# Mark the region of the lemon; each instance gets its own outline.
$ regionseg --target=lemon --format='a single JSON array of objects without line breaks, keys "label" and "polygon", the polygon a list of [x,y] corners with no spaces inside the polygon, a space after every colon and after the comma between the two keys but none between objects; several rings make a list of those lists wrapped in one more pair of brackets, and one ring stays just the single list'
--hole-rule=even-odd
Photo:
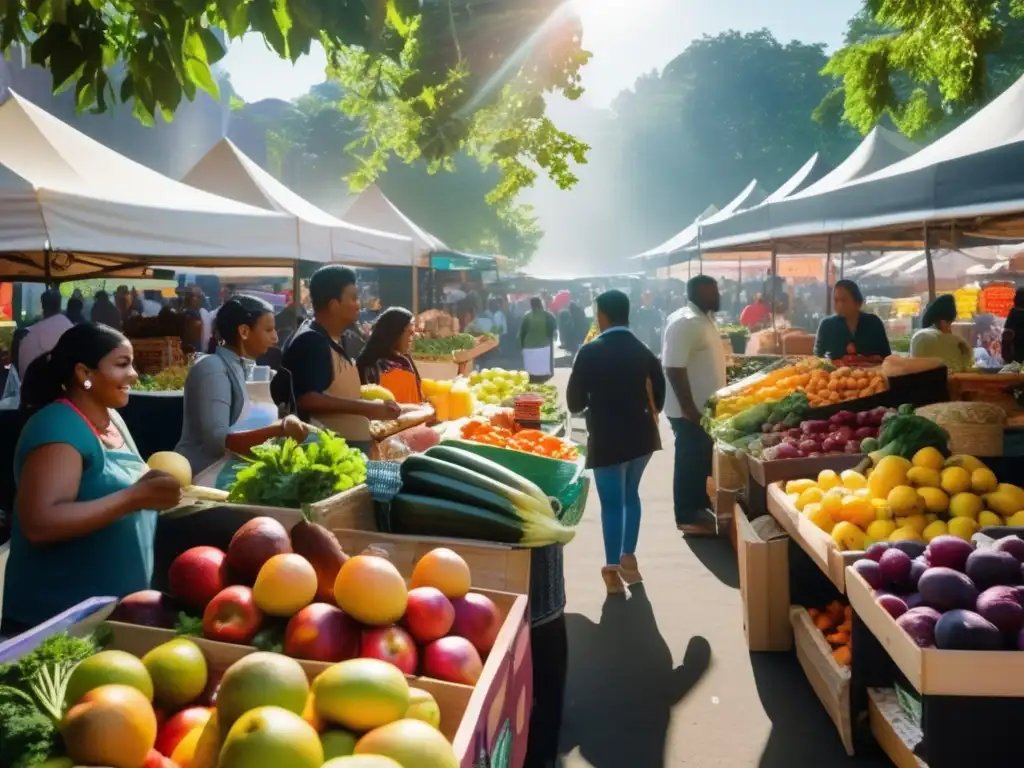
[{"label": "lemon", "polygon": [[943,521],[937,521],[932,522],[923,530],[922,535],[925,541],[929,542],[935,537],[948,534],[947,524]]},{"label": "lemon", "polygon": [[842,472],[840,476],[842,484],[845,488],[855,491],[866,488],[867,484],[867,480],[860,472],[850,469]]},{"label": "lemon", "polygon": [[799,479],[788,481],[785,486],[785,491],[788,495],[793,493],[800,494],[810,488],[815,487],[815,481],[810,479]]},{"label": "lemon", "polygon": [[891,520],[876,520],[869,525],[866,530],[867,537],[876,541],[880,541],[887,540],[892,533],[897,529],[895,523]]},{"label": "lemon", "polygon": [[864,528],[876,519],[875,509],[869,500],[858,497],[854,495],[850,495],[843,498],[840,512],[836,517],[840,520],[850,521],[859,527]]},{"label": "lemon", "polygon": [[843,521],[836,524],[830,534],[833,540],[840,549],[844,551],[862,551],[865,547],[865,535],[863,531],[851,522]]},{"label": "lemon", "polygon": [[937,514],[933,513],[926,513],[925,516],[926,520],[930,523],[934,522],[939,519]]},{"label": "lemon", "polygon": [[814,487],[806,489],[799,494],[795,501],[795,505],[797,509],[802,511],[809,503],[820,503],[824,496],[824,494],[820,488]]},{"label": "lemon", "polygon": [[834,515],[838,513],[841,507],[843,498],[849,495],[849,491],[841,487],[835,487],[825,493],[821,501],[822,506],[831,514]]},{"label": "lemon", "polygon": [[936,487],[917,488],[917,494],[926,510],[932,513],[938,513],[945,512],[949,506],[949,498],[945,492]]},{"label": "lemon", "polygon": [[1024,527],[1024,511],[1019,511],[1006,518],[1007,525],[1015,527]]},{"label": "lemon", "polygon": [[817,480],[818,487],[824,491],[827,491],[840,485],[841,483],[840,478],[834,470],[828,469],[820,470]]},{"label": "lemon", "polygon": [[975,469],[971,474],[970,482],[971,490],[975,493],[981,495],[994,491],[998,485],[998,481],[994,473],[988,468]]},{"label": "lemon", "polygon": [[964,454],[954,454],[945,460],[943,467],[962,467],[972,473],[978,469],[985,468],[985,464],[978,459],[972,456]]},{"label": "lemon", "polygon": [[804,511],[809,521],[827,533],[831,532],[835,525],[835,521],[829,513],[819,504],[811,504],[806,507]]},{"label": "lemon", "polygon": [[897,521],[898,527],[907,527],[911,528],[917,532],[922,533],[928,525],[928,521],[923,514],[916,514],[901,518]]},{"label": "lemon", "polygon": [[964,517],[976,519],[983,508],[982,498],[972,493],[966,492],[961,492],[952,497],[949,504],[949,510],[951,517]]},{"label": "lemon", "polygon": [[941,476],[939,471],[934,469],[923,467],[913,467],[907,474],[907,479],[910,484],[919,488],[939,488],[941,481]]},{"label": "lemon", "polygon": [[888,538],[888,541],[892,542],[899,541],[919,541],[923,543],[924,541],[921,535],[914,528],[908,527],[901,527],[893,531]]},{"label": "lemon", "polygon": [[945,459],[940,451],[933,447],[925,447],[916,452],[911,461],[914,467],[918,467],[935,470],[942,470]]},{"label": "lemon", "polygon": [[872,499],[871,503],[875,511],[875,516],[877,520],[891,520],[893,516],[891,509],[888,504],[887,500],[883,499]]},{"label": "lemon", "polygon": [[880,460],[868,477],[868,486],[874,498],[886,498],[891,490],[897,486],[907,484],[907,472],[912,468],[910,462],[898,456],[887,456]]},{"label": "lemon", "polygon": [[952,496],[956,494],[968,491],[971,485],[971,476],[968,471],[960,467],[950,467],[943,470],[941,474],[941,485],[942,489]]},{"label": "lemon", "polygon": [[987,510],[981,512],[978,517],[978,522],[980,527],[1001,526],[1005,525],[1004,519],[996,513]]},{"label": "lemon", "polygon": [[949,534],[956,536],[970,542],[972,536],[979,528],[978,524],[973,518],[967,517],[955,517],[950,520],[947,525]]},{"label": "lemon", "polygon": [[892,511],[895,516],[904,516],[913,514],[919,510],[920,501],[917,492],[914,488],[906,485],[898,485],[889,492],[887,499],[889,505]]}]

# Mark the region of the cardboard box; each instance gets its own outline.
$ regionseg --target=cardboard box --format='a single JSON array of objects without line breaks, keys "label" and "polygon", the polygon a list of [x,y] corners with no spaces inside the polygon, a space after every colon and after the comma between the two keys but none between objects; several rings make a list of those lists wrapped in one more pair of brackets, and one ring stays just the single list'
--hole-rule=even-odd
[{"label": "cardboard box", "polygon": [[840,551],[829,535],[802,515],[793,505],[780,483],[769,486],[767,506],[770,513],[841,592],[845,592],[845,581],[846,567],[865,556],[865,551]]},{"label": "cardboard box", "polygon": [[717,491],[711,496],[715,528],[719,536],[726,536],[733,528],[733,517],[739,494],[735,491],[722,489]]},{"label": "cardboard box", "polygon": [[747,481],[747,470],[743,455],[730,448],[726,448],[716,443],[713,450],[712,475],[716,488],[720,490],[740,491],[746,487]]},{"label": "cardboard box", "polygon": [[912,686],[922,695],[947,696],[1021,698],[1024,685],[1024,653],[1009,651],[954,651],[919,647],[899,626],[894,618],[877,604],[873,590],[854,569],[847,569],[846,580],[848,597],[853,610],[878,641]]},{"label": "cardboard box", "polygon": [[832,649],[820,630],[816,627],[807,610],[801,606],[791,606],[790,618],[797,658],[810,684],[835,725],[848,755],[852,756],[854,752],[850,699],[851,673],[850,669],[837,663],[832,656]]},{"label": "cardboard box", "polygon": [[734,518],[736,525],[740,587],[745,635],[750,651],[788,651],[792,645],[792,632],[789,616],[790,601],[788,556],[789,538],[785,536],[766,541],[760,537],[750,523],[741,507],[737,504],[734,509]]}]

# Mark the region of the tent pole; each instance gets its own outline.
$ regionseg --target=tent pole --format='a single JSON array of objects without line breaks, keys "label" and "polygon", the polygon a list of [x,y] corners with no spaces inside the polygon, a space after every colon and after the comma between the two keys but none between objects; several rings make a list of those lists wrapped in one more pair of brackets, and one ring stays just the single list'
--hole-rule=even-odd
[{"label": "tent pole", "polygon": [[928,284],[929,302],[935,299],[936,293],[936,281],[930,243],[930,239],[928,223],[924,221],[923,226],[923,235],[927,274]]},{"label": "tent pole", "polygon": [[844,279],[845,267],[845,243],[843,243],[840,252],[839,279]]},{"label": "tent pole", "polygon": [[414,263],[412,267],[412,310],[414,315],[419,315],[419,292],[418,269],[417,265]]},{"label": "tent pole", "polygon": [[831,289],[834,282],[834,269],[832,259],[832,237],[830,233],[827,237],[826,262],[825,269],[825,305],[824,309],[826,317],[830,313],[831,305]]},{"label": "tent pole", "polygon": [[301,318],[301,278],[300,263],[298,260],[294,262],[293,269],[292,281],[293,303],[296,308],[296,314],[297,318]]},{"label": "tent pole", "polygon": [[771,285],[770,289],[771,297],[771,317],[773,334],[780,353],[783,351],[781,346],[778,342],[778,338],[776,334],[776,308],[777,264],[777,247],[773,240],[771,245],[770,268],[770,277]]}]

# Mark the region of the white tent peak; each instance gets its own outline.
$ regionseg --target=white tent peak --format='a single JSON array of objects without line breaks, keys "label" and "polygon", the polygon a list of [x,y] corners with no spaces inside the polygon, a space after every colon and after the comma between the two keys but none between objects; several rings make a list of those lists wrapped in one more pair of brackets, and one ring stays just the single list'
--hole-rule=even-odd
[{"label": "white tent peak", "polygon": [[817,151],[788,179],[766,198],[760,205],[767,205],[782,200],[800,192],[821,179],[828,171],[824,161]]},{"label": "white tent peak", "polygon": [[417,257],[424,256],[434,252],[446,252],[450,250],[445,243],[416,224],[386,197],[378,185],[374,183],[365,188],[362,192],[349,198],[344,204],[340,216],[343,221],[365,227],[370,227],[400,234],[412,238]]},{"label": "white tent peak", "polygon": [[757,206],[766,199],[766,194],[759,184],[757,179],[752,179],[740,193],[715,214],[700,222],[702,226],[724,220],[738,212]]},{"label": "white tent peak", "polygon": [[360,264],[383,264],[409,266],[412,259],[412,242],[410,238],[344,222],[302,198],[247,156],[227,137],[220,139],[185,175],[182,181],[195,187],[260,208],[286,214],[296,219],[302,258],[314,261],[342,260]]},{"label": "white tent peak", "polygon": [[897,132],[878,124],[864,138],[853,152],[838,166],[819,180],[792,197],[807,197],[829,191],[849,183],[868,176],[893,165],[917,153],[919,148]]}]

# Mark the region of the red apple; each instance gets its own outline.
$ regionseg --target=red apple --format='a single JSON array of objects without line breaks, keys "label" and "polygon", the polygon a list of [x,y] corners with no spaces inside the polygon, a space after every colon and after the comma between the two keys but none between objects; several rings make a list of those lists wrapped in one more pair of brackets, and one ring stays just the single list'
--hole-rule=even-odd
[{"label": "red apple", "polygon": [[360,657],[380,659],[391,663],[406,674],[411,675],[416,673],[418,662],[418,652],[415,642],[410,634],[400,627],[396,626],[371,628],[363,630],[360,651]]},{"label": "red apple", "polygon": [[174,559],[169,569],[168,577],[171,593],[187,606],[194,609],[203,610],[214,597],[228,585],[225,553],[215,547],[199,546],[187,550]]},{"label": "red apple", "polygon": [[203,615],[203,634],[206,639],[242,644],[249,644],[263,625],[263,614],[254,601],[252,588],[239,585],[233,585],[222,590],[209,602]]},{"label": "red apple", "polygon": [[156,590],[144,590],[127,595],[121,599],[110,616],[110,620],[142,626],[169,629],[173,629],[178,612],[171,598]]},{"label": "red apple", "polygon": [[333,663],[353,658],[359,655],[361,628],[359,624],[338,607],[323,603],[312,603],[299,611],[289,621],[286,628],[283,649],[285,654],[294,658]]},{"label": "red apple", "polygon": [[482,673],[483,664],[478,652],[469,640],[456,636],[448,636],[435,641],[423,648],[423,675],[445,681],[474,686]]},{"label": "red apple", "polygon": [[468,639],[475,647],[482,657],[486,657],[494,644],[502,624],[502,616],[496,605],[487,597],[481,594],[471,592],[452,601],[455,618],[450,634]]},{"label": "red apple", "polygon": [[426,644],[445,636],[452,628],[455,618],[455,612],[451,602],[440,590],[434,587],[417,587],[409,591],[406,612],[403,619],[403,623],[418,644]]},{"label": "red apple", "polygon": [[183,738],[195,728],[206,724],[214,711],[210,708],[197,706],[184,709],[175,715],[159,728],[154,750],[169,758]]}]

